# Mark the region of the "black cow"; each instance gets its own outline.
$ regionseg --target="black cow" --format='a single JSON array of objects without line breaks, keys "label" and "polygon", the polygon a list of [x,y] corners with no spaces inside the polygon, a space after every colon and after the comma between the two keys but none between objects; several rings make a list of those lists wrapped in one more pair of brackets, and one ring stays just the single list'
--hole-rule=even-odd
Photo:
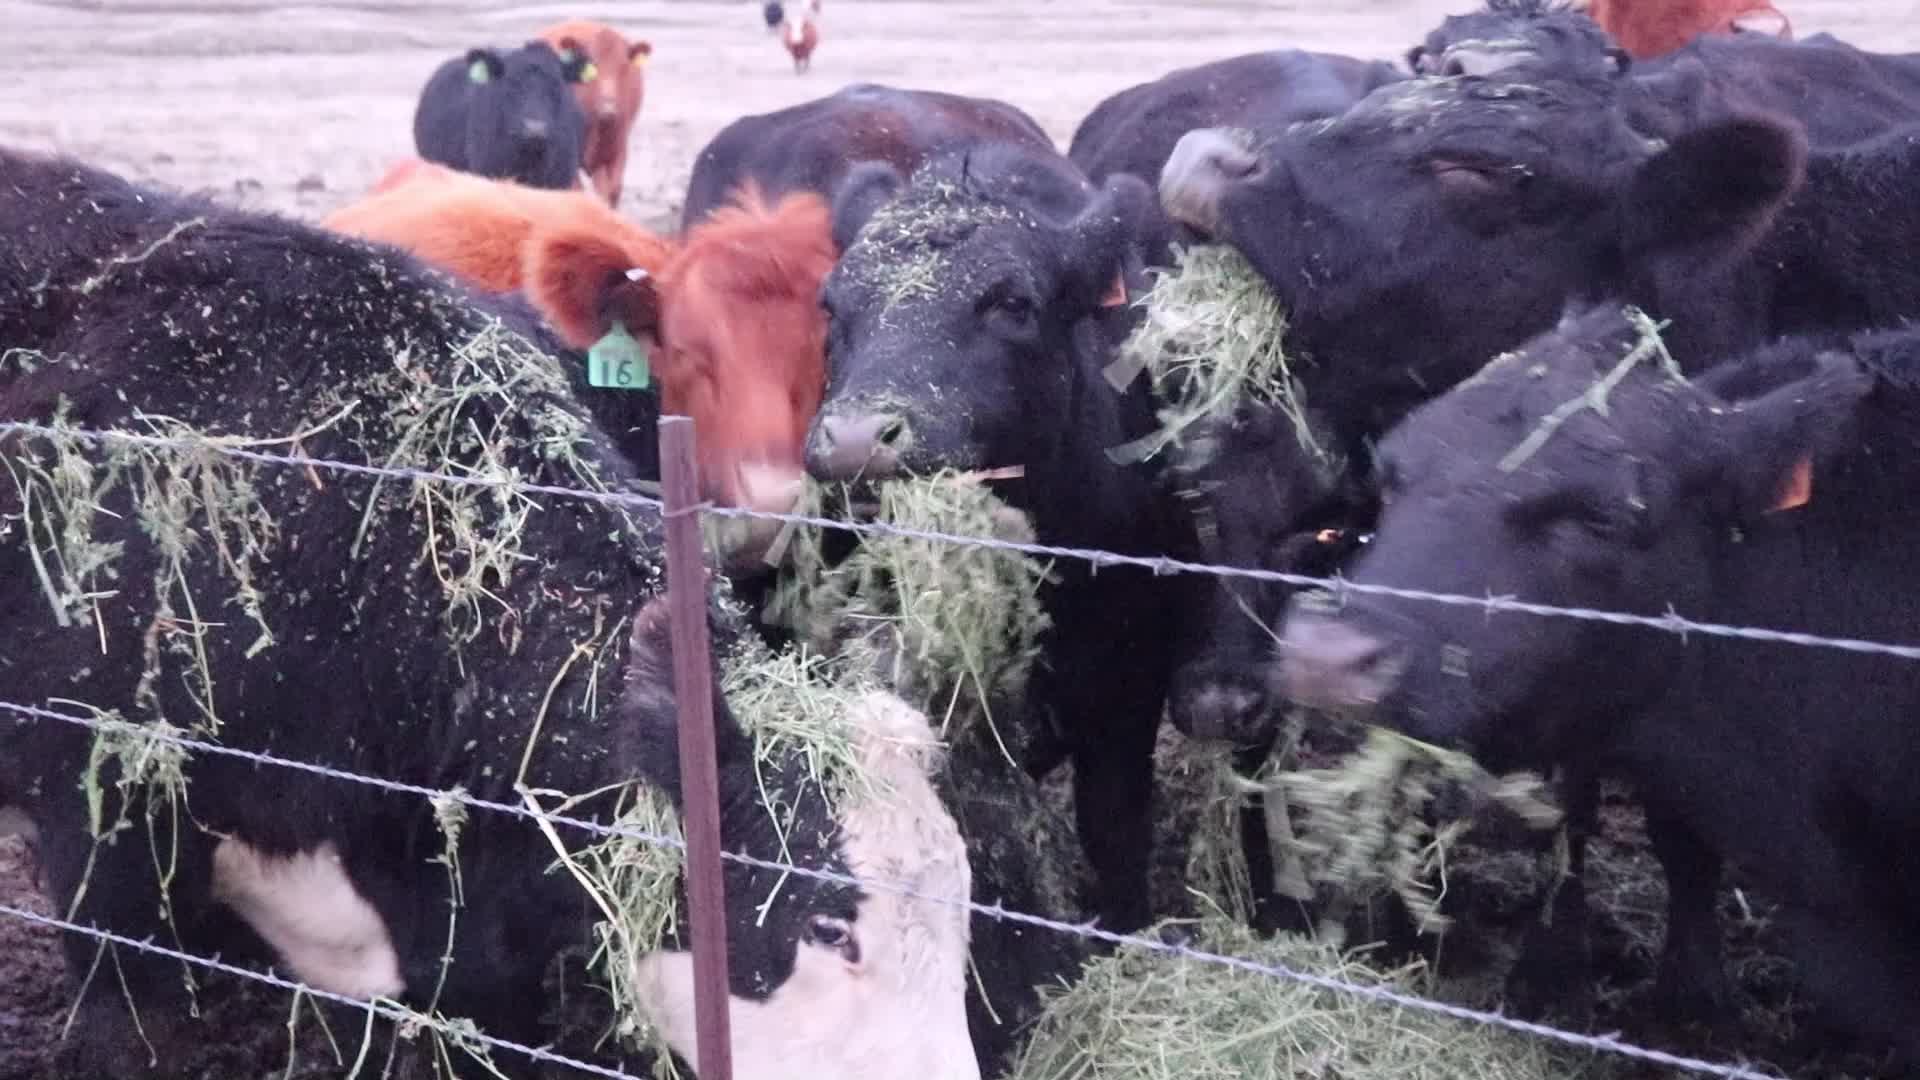
[{"label": "black cow", "polygon": [[1889,54],[1866,51],[1824,34],[1792,42],[1761,34],[1702,35],[1675,52],[1639,64],[1622,83],[1623,106],[1636,130],[1665,139],[1713,123],[1745,115],[1768,114],[1794,118],[1804,129],[1810,146],[1835,149],[1877,136],[1891,128],[1920,122],[1920,54]]},{"label": "black cow", "polygon": [[[106,449],[15,431],[0,439],[0,700],[178,730],[234,748],[520,805],[519,785],[582,796],[567,813],[610,822],[642,787],[679,799],[677,735],[657,517],[607,504],[241,464],[212,454]],[[607,490],[634,474],[542,354],[448,279],[402,256],[294,223],[138,187],[76,163],[0,154],[0,230],[13,239],[0,269],[0,420],[167,434],[182,426],[265,449],[286,441],[314,457]],[[270,951],[291,974],[348,996],[389,995],[527,1043],[545,1042],[543,981],[564,949],[591,948],[597,912],[533,823],[475,809],[450,847],[428,799],[197,752],[185,756],[180,802],[126,770],[139,740],[10,713],[0,716],[0,792],[32,821],[55,906],[82,922],[201,954]],[[964,1014],[966,917],[961,908],[734,865],[726,867],[736,1063],[742,1075],[977,1076]],[[927,780],[931,734],[920,715],[887,698],[850,705],[855,745],[893,798],[842,803],[832,819],[798,750],[761,746],[717,700],[723,842],[729,849],[896,881],[929,896],[967,896],[965,847]],[[146,1048],[190,1036],[179,966],[123,949],[84,994],[79,1075],[145,1076]],[[677,1050],[692,1057],[689,956],[671,948],[635,958],[630,986]],[[92,968],[97,943],[76,935],[65,942],[76,978]],[[770,789],[795,810],[783,825],[761,803]],[[594,838],[559,830],[575,850]],[[723,613],[720,647],[738,625]],[[139,1006],[136,1032],[121,1001]]]},{"label": "black cow", "polygon": [[[942,155],[906,179],[890,165],[870,162],[852,171],[836,202],[833,227],[844,254],[822,291],[829,317],[827,394],[806,446],[809,471],[823,480],[860,480],[935,469],[1024,466],[1024,477],[1003,488],[1006,499],[1030,513],[1041,542],[1090,545],[1144,555],[1188,550],[1190,529],[1158,499],[1150,471],[1113,465],[1106,451],[1153,429],[1152,402],[1143,386],[1117,395],[1100,374],[1133,321],[1121,302],[1128,286],[1138,287],[1143,263],[1136,235],[1152,195],[1138,178],[1120,173],[1097,189],[1059,153],[1015,141]],[[1080,836],[1099,881],[1098,912],[1109,928],[1135,930],[1148,920],[1147,880],[1153,744],[1164,697],[1171,611],[1184,580],[1126,568],[1100,570],[1062,564],[1043,601],[1054,624],[1030,691],[1029,722],[1058,736],[1027,765],[1037,777],[1071,756]]]},{"label": "black cow", "polygon": [[425,85],[412,122],[415,147],[422,158],[466,172],[543,188],[566,189],[576,186],[588,122],[571,88],[591,59],[582,53],[563,58],[544,42],[535,40],[512,52],[478,47],[439,66]]},{"label": "black cow", "polygon": [[769,33],[776,33],[785,19],[784,5],[778,0],[768,0],[763,4],[762,11],[763,19]]},{"label": "black cow", "polygon": [[1417,75],[1487,75],[1518,64],[1529,63],[1550,71],[1591,74],[1619,74],[1631,69],[1632,59],[1589,14],[1562,0],[1490,0],[1478,11],[1448,16],[1405,56],[1407,65]]},{"label": "black cow", "polygon": [[683,223],[692,224],[728,201],[737,187],[751,180],[771,199],[792,191],[813,192],[830,199],[850,170],[864,161],[882,161],[907,174],[934,152],[1002,141],[1051,151],[1053,142],[1032,118],[1014,106],[996,100],[864,83],[850,85],[830,95],[770,113],[741,117],[723,128],[696,156],[683,208]]},{"label": "black cow", "polygon": [[[1872,640],[1913,640],[1911,539],[1920,517],[1908,495],[1920,481],[1920,336],[1909,330],[1783,342],[1688,381],[1612,306],[1579,316],[1415,412],[1380,444],[1379,479],[1385,505],[1375,538],[1350,571],[1356,583],[1707,620]],[[1670,995],[1727,1003],[1712,906],[1722,859],[1738,864],[1777,902],[1802,982],[1840,1025],[1920,1061],[1920,941],[1911,916],[1920,899],[1919,805],[1911,777],[1920,764],[1920,663],[1904,658],[1669,633],[1592,621],[1509,615],[1353,592],[1339,605],[1295,601],[1281,654],[1287,693],[1324,708],[1367,708],[1419,738],[1468,747],[1488,764],[1598,763],[1632,781],[1644,802],[1672,895],[1661,983]]]},{"label": "black cow", "polygon": [[[1292,123],[1336,115],[1378,86],[1405,76],[1391,64],[1299,50],[1278,50],[1244,55],[1183,69],[1122,91],[1102,101],[1081,122],[1071,140],[1067,156],[1096,184],[1117,173],[1128,173],[1155,183],[1174,145],[1189,130],[1220,126],[1278,130]],[[1166,233],[1146,240],[1150,261],[1164,264],[1166,243],[1192,241],[1191,232],[1164,217],[1155,207],[1151,228]]]}]

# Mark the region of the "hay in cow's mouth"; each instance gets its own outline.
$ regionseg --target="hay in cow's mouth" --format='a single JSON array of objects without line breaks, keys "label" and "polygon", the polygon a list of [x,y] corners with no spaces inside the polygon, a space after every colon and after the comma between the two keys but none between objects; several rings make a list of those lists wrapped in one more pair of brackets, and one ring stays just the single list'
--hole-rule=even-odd
[{"label": "hay in cow's mouth", "polygon": [[[1024,689],[1049,621],[1039,596],[1050,566],[1021,553],[882,533],[867,534],[846,558],[831,563],[819,528],[801,526],[787,538],[785,554],[792,570],[769,603],[768,619],[791,628],[814,648],[876,671],[894,691],[936,720],[941,739],[959,743],[980,719],[1011,763],[1018,751],[1007,742],[1017,734],[992,722],[993,703],[1017,699]],[[1035,538],[1025,515],[1001,502],[980,474],[943,473],[882,483],[870,490],[878,521],[916,531],[1030,542]],[[848,502],[848,491],[809,484],[800,511],[809,516],[825,515]]]},{"label": "hay in cow's mouth", "polygon": [[1158,399],[1159,430],[1108,451],[1121,464],[1147,460],[1171,447],[1181,450],[1179,465],[1190,470],[1204,464],[1210,453],[1205,442],[1187,439],[1202,422],[1228,420],[1243,403],[1278,409],[1291,421],[1299,446],[1331,474],[1340,467],[1332,451],[1321,445],[1310,424],[1304,392],[1294,375],[1285,346],[1287,316],[1267,284],[1241,253],[1229,246],[1208,244],[1174,251],[1175,268],[1157,272],[1154,286],[1140,302],[1146,314],[1105,374],[1111,384],[1122,389],[1145,371]]},{"label": "hay in cow's mouth", "polygon": [[[1336,946],[1344,938],[1346,915],[1390,894],[1399,898],[1424,932],[1442,932],[1450,923],[1440,910],[1450,853],[1474,826],[1499,816],[1536,831],[1559,827],[1562,813],[1549,801],[1544,781],[1529,773],[1493,776],[1465,754],[1436,747],[1381,727],[1330,723],[1295,710],[1273,752],[1253,778],[1240,775],[1219,743],[1187,741],[1176,757],[1181,781],[1201,810],[1193,829],[1187,872],[1189,885],[1203,904],[1246,922],[1254,911],[1250,876],[1240,838],[1238,816],[1252,795],[1261,795],[1273,852],[1274,888],[1280,896],[1314,904],[1322,913],[1318,933]],[[1326,762],[1316,767],[1302,767],[1303,759]]]},{"label": "hay in cow's mouth", "polygon": [[[1605,1060],[1519,1033],[1383,1004],[1357,995],[1161,953],[1126,950],[1093,962],[1075,986],[1049,988],[1046,1008],[1012,1076],[1013,1080],[1080,1080],[1091,1076],[1131,1080],[1208,1080],[1250,1077],[1336,1077],[1347,1080],[1516,1080],[1608,1075]],[[1418,963],[1384,973],[1328,945],[1289,935],[1267,938],[1216,915],[1197,926],[1200,948],[1363,986],[1417,994],[1429,993],[1430,972]]]}]

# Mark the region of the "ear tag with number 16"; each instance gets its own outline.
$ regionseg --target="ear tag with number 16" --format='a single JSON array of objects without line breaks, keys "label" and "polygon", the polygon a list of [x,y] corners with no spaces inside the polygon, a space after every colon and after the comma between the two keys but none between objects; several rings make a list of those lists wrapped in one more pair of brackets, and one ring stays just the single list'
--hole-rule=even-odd
[{"label": "ear tag with number 16", "polygon": [[[621,321],[615,320],[607,334],[589,348],[587,355],[588,384],[596,388],[643,390],[650,385],[649,360],[645,349],[640,342],[630,335]],[[630,280],[645,275],[643,270],[628,272]]]}]

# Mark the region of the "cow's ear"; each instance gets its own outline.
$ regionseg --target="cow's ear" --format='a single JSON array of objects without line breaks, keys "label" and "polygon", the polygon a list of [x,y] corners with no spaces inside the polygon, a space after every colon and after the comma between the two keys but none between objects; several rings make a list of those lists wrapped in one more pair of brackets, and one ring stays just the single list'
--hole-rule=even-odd
[{"label": "cow's ear", "polygon": [[1857,410],[1874,385],[1874,376],[1849,352],[1825,352],[1813,358],[1810,372],[1750,399],[1723,406],[1713,419],[1719,431],[1716,484],[1732,499],[1739,519],[1750,521],[1771,513],[1794,510],[1819,498],[1820,465],[1849,440]]},{"label": "cow's ear", "polygon": [[468,80],[476,84],[483,84],[495,81],[504,76],[505,66],[504,60],[496,51],[486,48],[473,48],[466,55]]},{"label": "cow's ear", "polygon": [[[682,804],[680,768],[678,697],[674,673],[674,657],[668,596],[664,593],[647,602],[635,616],[630,634],[625,682],[620,705],[621,743],[634,749],[635,763],[644,782],[668,795],[677,810]],[[752,762],[753,743],[730,710],[722,691],[716,650],[709,650],[716,756],[723,790],[728,786],[728,773]]]},{"label": "cow's ear", "polygon": [[1145,181],[1134,175],[1121,173],[1110,176],[1078,217],[1067,226],[1061,252],[1066,270],[1064,299],[1083,312],[1124,305],[1128,301],[1127,282],[1139,259],[1140,239],[1154,203],[1154,194]]},{"label": "cow's ear", "polygon": [[1695,267],[1734,258],[1750,249],[1771,227],[1777,214],[1803,182],[1807,146],[1802,130],[1791,121],[1754,117],[1732,120],[1685,132],[1640,166],[1628,182],[1621,211],[1624,255],[1633,266],[1675,259]]},{"label": "cow's ear", "polygon": [[590,229],[555,227],[536,230],[527,240],[523,258],[523,278],[529,300],[569,346],[583,350],[603,338],[618,321],[635,338],[658,339],[661,307],[656,275],[665,262],[665,251],[654,266],[635,266],[635,256],[608,237]]},{"label": "cow's ear", "polygon": [[628,51],[630,65],[636,68],[643,67],[653,55],[653,47],[649,41],[639,40],[630,44]]},{"label": "cow's ear", "polygon": [[835,195],[832,212],[832,232],[834,244],[839,251],[845,252],[850,248],[863,227],[879,209],[898,195],[905,185],[905,178],[891,165],[884,162],[867,162],[853,168],[841,183]]}]

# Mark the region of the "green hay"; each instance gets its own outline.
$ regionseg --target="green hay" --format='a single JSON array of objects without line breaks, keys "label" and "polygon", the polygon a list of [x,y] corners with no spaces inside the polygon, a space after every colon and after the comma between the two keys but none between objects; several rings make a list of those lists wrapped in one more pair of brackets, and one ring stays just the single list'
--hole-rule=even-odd
[{"label": "green hay", "polygon": [[[873,688],[818,658],[791,651],[775,653],[750,640],[723,661],[720,692],[753,741],[761,804],[782,840],[792,834],[798,806],[807,798],[823,798],[836,818],[840,805],[887,796],[888,790],[861,771],[851,717],[855,701]],[[551,829],[547,830],[565,866],[598,905],[604,918],[595,927],[596,949],[591,962],[604,979],[618,1015],[613,1035],[628,1045],[656,1051],[655,1077],[679,1078],[662,1036],[640,1009],[631,978],[636,960],[671,941],[679,929],[685,850],[626,835],[614,835],[593,846],[568,853]],[[681,840],[684,836],[679,816],[662,794],[635,784],[625,790],[614,827]],[[804,762],[798,791],[778,788],[767,766],[788,759]],[[729,904],[754,903],[764,912],[788,881],[782,874],[764,897],[729,897]],[[565,813],[569,804],[544,809],[535,804],[536,811]],[[784,849],[772,857],[790,863],[794,857]]]},{"label": "green hay", "polygon": [[1158,272],[1153,287],[1142,300],[1145,316],[1105,374],[1115,388],[1124,388],[1145,370],[1159,402],[1160,430],[1108,452],[1117,463],[1143,462],[1170,447],[1183,447],[1188,468],[1205,459],[1209,448],[1186,439],[1203,422],[1229,419],[1243,403],[1278,409],[1291,420],[1299,445],[1329,472],[1339,468],[1333,453],[1318,443],[1310,427],[1304,394],[1285,349],[1286,316],[1266,283],[1237,250],[1218,244],[1175,250],[1175,268]]},{"label": "green hay", "polygon": [[[1513,1080],[1607,1076],[1603,1060],[1524,1035],[1314,987],[1299,982],[1158,953],[1128,950],[1090,964],[1083,979],[1069,988],[1049,988],[1046,1008],[1011,1080],[1251,1080],[1255,1078],[1320,1077],[1359,1080]],[[1201,923],[1196,944],[1203,949],[1357,984],[1420,995],[1430,992],[1431,976],[1421,964],[1383,972],[1331,947],[1286,934],[1267,940],[1217,915]]]},{"label": "green hay", "polygon": [[1249,874],[1239,840],[1237,814],[1251,795],[1262,794],[1273,850],[1277,890],[1284,896],[1318,902],[1326,913],[1319,932],[1330,942],[1341,941],[1345,915],[1389,894],[1399,897],[1424,932],[1442,933],[1450,921],[1440,913],[1452,852],[1475,823],[1493,814],[1510,815],[1532,830],[1558,827],[1562,815],[1548,800],[1544,781],[1526,772],[1495,778],[1465,754],[1439,748],[1379,727],[1369,727],[1360,746],[1321,768],[1297,768],[1301,729],[1297,721],[1255,778],[1239,776],[1222,750],[1196,745],[1180,756],[1189,788],[1198,787],[1200,815],[1189,864],[1189,884],[1211,906],[1244,921],[1252,909]]},{"label": "green hay", "polygon": [[1650,359],[1656,361],[1664,374],[1676,381],[1685,382],[1677,363],[1668,352],[1660,335],[1664,323],[1657,322],[1638,309],[1630,307],[1623,310],[1623,315],[1639,335],[1638,340],[1612,369],[1600,377],[1580,396],[1563,403],[1544,417],[1533,431],[1500,460],[1499,467],[1504,473],[1514,471],[1537,453],[1560,427],[1582,411],[1591,411],[1602,417],[1608,416],[1610,394],[1638,365]]},{"label": "green hay", "polygon": [[842,273],[880,293],[883,322],[894,309],[915,299],[931,298],[952,288],[955,263],[950,251],[963,239],[982,226],[1024,221],[1015,211],[945,181],[929,181],[917,176],[902,194],[873,213],[839,263]]},{"label": "green hay", "polygon": [[[1039,594],[1051,567],[1021,553],[882,534],[866,534],[854,552],[836,566],[827,565],[819,528],[799,527],[787,538],[792,570],[769,603],[768,618],[794,629],[816,652],[870,662],[894,691],[938,721],[938,737],[955,743],[969,736],[975,718],[984,719],[1001,751],[1013,760],[1006,733],[992,724],[992,703],[1017,699],[1025,688],[1049,622]],[[899,527],[951,535],[984,536],[1033,543],[1034,535],[1025,515],[1007,506],[983,484],[965,474],[946,472],[879,485],[878,520]],[[825,513],[833,493],[809,484],[800,512],[815,516]]]}]

